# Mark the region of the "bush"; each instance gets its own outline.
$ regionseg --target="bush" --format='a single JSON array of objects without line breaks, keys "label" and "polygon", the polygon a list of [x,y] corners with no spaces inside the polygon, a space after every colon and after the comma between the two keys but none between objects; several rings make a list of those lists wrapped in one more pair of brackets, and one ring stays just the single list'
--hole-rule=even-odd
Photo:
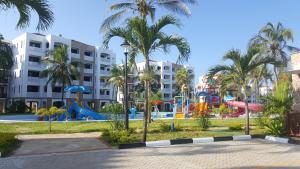
[{"label": "bush", "polygon": [[125,122],[122,117],[123,112],[123,105],[118,103],[111,103],[113,104],[108,104],[103,107],[100,111],[101,112],[107,113],[111,115],[110,118],[111,122],[110,120],[111,129],[117,131],[126,129],[125,128]]},{"label": "bush", "polygon": [[169,132],[171,128],[170,129],[170,124],[163,123],[162,122],[159,126],[161,132]]},{"label": "bush", "polygon": [[210,124],[211,124],[208,116],[202,116],[198,118],[197,121],[199,125],[201,130],[204,131],[205,131],[209,128]]},{"label": "bush", "polygon": [[277,136],[284,136],[286,133],[285,128],[285,124],[283,119],[279,117],[275,117],[277,118],[269,119],[268,122],[266,124],[267,132],[266,130],[267,134]]},{"label": "bush", "polygon": [[130,130],[129,132],[125,130],[117,131],[109,131],[107,130],[103,132],[102,137],[105,141],[112,145],[115,145],[124,144],[137,142],[140,140],[137,137],[132,135],[133,134]]},{"label": "bush", "polygon": [[266,118],[265,117],[261,117],[261,116],[257,118],[256,117],[255,122],[256,126],[261,129],[264,129],[266,124]]},{"label": "bush", "polygon": [[243,130],[242,126],[243,128],[242,124],[233,124],[235,125],[231,125],[229,126],[229,130],[234,131],[239,131]]},{"label": "bush", "polygon": [[13,102],[9,107],[8,106],[7,113],[12,114],[24,114],[31,113],[31,108],[26,105],[24,101],[17,101]]},{"label": "bush", "polygon": [[13,152],[18,146],[20,142],[19,140],[15,138],[15,134],[5,133],[0,133],[0,151],[4,157],[9,155],[13,153]]}]

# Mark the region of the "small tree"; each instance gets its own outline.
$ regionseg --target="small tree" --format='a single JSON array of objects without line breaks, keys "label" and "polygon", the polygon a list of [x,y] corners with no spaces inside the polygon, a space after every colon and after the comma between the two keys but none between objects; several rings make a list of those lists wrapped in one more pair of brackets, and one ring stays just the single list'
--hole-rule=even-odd
[{"label": "small tree", "polygon": [[197,121],[201,129],[202,130],[204,131],[208,129],[210,124],[209,115],[208,111],[207,110],[207,103],[197,103],[194,110],[193,116]]},{"label": "small tree", "polygon": [[56,115],[63,114],[67,111],[64,109],[60,109],[56,107],[52,106],[54,107],[48,108],[50,109],[44,108],[39,109],[36,113],[36,115],[38,115],[42,117],[48,117],[49,119],[49,132],[51,132],[51,116]]},{"label": "small tree", "polygon": [[107,113],[111,115],[110,117],[111,121],[110,122],[112,131],[113,130],[120,131],[125,129],[125,124],[123,118],[122,119],[121,115],[124,114],[123,107],[123,105],[118,103],[112,103],[110,104],[106,104],[101,110],[101,112]]},{"label": "small tree", "polygon": [[286,133],[285,128],[285,123],[286,115],[292,110],[293,100],[290,92],[291,90],[291,85],[290,78],[289,76],[285,74],[281,74],[273,95],[270,95],[265,98],[265,105],[264,109],[263,114],[266,120],[265,122],[265,126],[266,126],[268,130],[268,134],[275,135],[283,135]]},{"label": "small tree", "polygon": [[212,112],[213,111],[215,113],[219,113],[219,114],[223,120],[224,116],[224,115],[229,113],[229,110],[223,102],[219,107],[220,108],[213,108]]}]

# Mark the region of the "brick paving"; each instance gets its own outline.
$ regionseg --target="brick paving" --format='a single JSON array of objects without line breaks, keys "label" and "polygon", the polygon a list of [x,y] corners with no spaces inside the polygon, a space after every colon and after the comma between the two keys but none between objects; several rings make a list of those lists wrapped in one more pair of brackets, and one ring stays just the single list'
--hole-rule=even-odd
[{"label": "brick paving", "polygon": [[231,141],[195,144],[155,148],[142,148],[121,150],[111,149],[96,151],[91,151],[40,155],[24,156],[4,158],[0,159],[0,169],[69,169],[91,169],[114,168],[129,168],[127,169],[144,168],[154,169],[161,168],[175,168],[194,169],[215,168],[220,169],[231,168],[235,169],[258,168],[268,168],[273,169],[282,168],[293,169],[300,168],[300,146],[288,144],[283,144],[273,143],[263,140],[253,140],[249,141]]}]

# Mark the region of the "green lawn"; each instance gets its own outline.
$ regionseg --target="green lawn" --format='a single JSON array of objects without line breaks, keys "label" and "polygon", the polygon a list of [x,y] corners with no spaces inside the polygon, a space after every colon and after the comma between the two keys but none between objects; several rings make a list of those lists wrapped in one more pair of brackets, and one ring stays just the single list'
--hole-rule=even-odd
[{"label": "green lawn", "polygon": [[[175,134],[171,133],[163,133],[165,134],[174,135],[174,137],[181,136],[185,133],[189,136],[195,134],[201,136],[201,135],[205,136],[205,132],[207,134],[219,135],[217,134],[227,134],[229,135],[242,133],[242,131],[237,133],[238,132],[232,132],[223,129],[224,127],[228,127],[232,125],[244,124],[246,120],[242,119],[211,119],[211,127],[213,128],[208,131],[204,132],[200,131],[196,121],[192,119],[180,119],[175,121],[175,126],[179,126],[183,131],[179,132],[175,132]],[[67,133],[88,132],[103,131],[109,129],[110,123],[108,122],[54,122],[52,124],[52,133]],[[48,122],[35,122],[29,123],[0,123],[0,133],[30,134],[41,134],[48,133]],[[156,135],[160,128],[163,123],[167,125],[171,124],[171,120],[158,120],[151,123],[149,126],[150,139],[154,135]],[[136,121],[130,121],[130,127],[136,129],[138,134],[141,129],[144,123],[140,120]],[[255,124],[254,119],[250,119],[250,123],[253,127]],[[258,129],[254,129],[254,133],[262,131]],[[223,127],[219,130],[215,127]]]}]

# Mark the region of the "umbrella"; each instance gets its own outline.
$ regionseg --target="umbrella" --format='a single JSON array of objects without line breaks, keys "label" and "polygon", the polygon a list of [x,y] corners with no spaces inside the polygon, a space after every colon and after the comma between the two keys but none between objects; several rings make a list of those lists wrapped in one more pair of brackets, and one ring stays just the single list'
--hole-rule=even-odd
[{"label": "umbrella", "polygon": [[88,94],[92,92],[92,91],[89,87],[83,86],[67,86],[69,87],[65,87],[64,91],[67,92],[74,92],[72,93],[77,92],[81,92],[85,94]]}]

